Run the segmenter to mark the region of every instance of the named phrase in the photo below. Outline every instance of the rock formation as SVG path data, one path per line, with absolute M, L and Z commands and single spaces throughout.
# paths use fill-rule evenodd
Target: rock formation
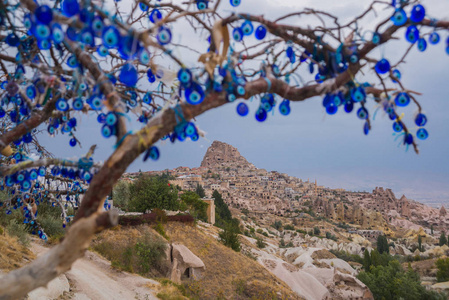
M 247 167 L 251 165 L 239 152 L 236 148 L 228 144 L 218 141 L 214 141 L 207 151 L 201 163 L 201 167 L 205 167 L 211 169 L 221 167 L 236 167 L 238 166 L 243 167 Z

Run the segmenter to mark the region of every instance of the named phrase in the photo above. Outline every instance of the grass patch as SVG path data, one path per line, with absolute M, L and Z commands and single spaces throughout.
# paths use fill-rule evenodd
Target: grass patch
M 0 269 L 4 271 L 10 271 L 21 267 L 25 264 L 31 261 L 35 258 L 34 254 L 26 247 L 20 242 L 18 238 L 14 236 L 10 236 L 1 226 L 0 228 L 0 232 L 2 232 L 0 235 Z

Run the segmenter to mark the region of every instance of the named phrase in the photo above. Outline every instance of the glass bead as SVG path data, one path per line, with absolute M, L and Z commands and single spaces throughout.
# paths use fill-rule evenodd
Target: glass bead
M 279 110 L 281 114 L 282 115 L 286 116 L 290 114 L 291 111 L 290 106 L 290 101 L 286 99 L 284 99 L 279 106 Z
M 242 0 L 230 0 L 230 2 L 231 6 L 236 7 L 240 5 L 241 1 Z
M 197 83 L 193 82 L 190 87 L 186 88 L 185 93 L 185 97 L 187 102 L 194 105 L 199 104 L 204 101 L 205 96 L 204 92 L 201 86 Z
M 396 26 L 400 26 L 404 25 L 407 21 L 407 16 L 405 12 L 402 8 L 398 8 L 395 12 L 391 18 L 391 20 Z
M 429 43 L 433 45 L 438 44 L 440 40 L 440 37 L 438 33 L 436 32 L 432 32 L 429 36 Z
M 241 29 L 242 31 L 245 36 L 249 36 L 250 35 L 254 32 L 254 28 L 251 22 L 252 21 L 247 20 L 242 24 Z
M 119 45 L 120 39 L 120 34 L 118 30 L 114 27 L 113 26 L 109 26 L 104 28 L 102 36 L 103 45 L 108 49 L 117 47 Z
M 67 104 L 67 100 L 66 100 L 62 98 L 60 99 L 56 102 L 56 109 L 60 111 L 67 111 L 69 107 L 68 102 Z
M 420 52 L 424 52 L 425 51 L 427 47 L 427 43 L 425 39 L 423 38 L 419 38 L 417 44 L 418 49 Z
M 147 76 L 150 83 L 154 83 L 156 79 L 155 75 L 154 74 L 151 69 L 148 69 L 147 72 Z
M 248 115 L 249 111 L 249 109 L 247 105 L 244 103 L 242 102 L 237 105 L 237 113 L 241 116 L 243 117 L 244 116 Z
M 153 23 L 155 23 L 161 20 L 162 20 L 162 13 L 157 9 L 153 9 L 149 16 L 149 20 Z
M 63 0 L 61 5 L 61 9 L 63 14 L 68 17 L 71 17 L 79 13 L 80 11 L 80 9 L 79 4 L 77 0 Z
M 124 65 L 123 65 L 121 69 L 119 77 L 119 81 L 129 87 L 135 87 L 136 84 L 138 80 L 138 77 L 137 70 L 133 64 L 128 63 Z
M 203 10 L 208 8 L 208 1 L 206 0 L 197 0 L 196 5 L 197 3 L 197 7 L 199 10 Z
M 259 108 L 256 113 L 255 117 L 257 121 L 262 122 L 264 122 L 267 118 L 267 113 L 263 108 Z
M 46 25 L 47 24 L 51 23 L 51 22 L 53 19 L 53 13 L 51 8 L 47 5 L 41 5 L 35 9 L 34 14 L 37 20 L 41 23 Z
M 382 59 L 376 63 L 375 68 L 376 72 L 379 74 L 384 74 L 389 72 L 390 70 L 390 65 L 389 61 L 383 58 L 384 59 Z
M 233 39 L 238 42 L 240 42 L 242 40 L 243 36 L 243 32 L 241 28 L 234 28 L 233 33 Z
M 425 17 L 425 8 L 420 4 L 416 4 L 418 5 L 413 6 L 410 17 L 410 20 L 415 23 L 418 23 L 422 21 Z
M 159 44 L 163 46 L 171 42 L 172 36 L 170 29 L 166 27 L 162 26 L 161 26 L 157 35 L 157 39 L 159 43 Z
M 393 122 L 393 130 L 396 132 L 401 132 L 403 129 L 403 127 L 401 123 L 397 122 Z
M 426 140 L 428 137 L 428 131 L 424 128 L 420 128 L 419 130 L 418 128 L 416 135 L 418 139 L 422 140 Z
M 367 119 L 369 115 L 367 109 L 363 107 L 360 107 L 357 112 L 357 115 L 359 119 L 363 119 L 363 120 Z
M 398 79 L 399 81 L 401 78 L 401 74 L 399 70 L 396 69 L 392 71 L 394 77 Z M 392 82 L 394 83 L 398 83 L 397 82 L 396 80 L 392 78 Z
M 419 38 L 419 31 L 415 25 L 412 25 L 408 27 L 406 31 L 406 35 L 405 35 L 408 42 L 413 43 L 415 43 Z
M 262 25 L 260 25 L 256 28 L 255 32 L 255 36 L 257 40 L 261 40 L 264 39 L 267 33 L 267 29 Z
M 71 147 L 75 147 L 77 143 L 76 139 L 75 138 L 71 138 L 69 142 L 69 143 Z
M 427 118 L 425 114 L 421 113 L 420 113 L 416 116 L 415 121 L 415 123 L 416 125 L 421 127 L 426 125 L 427 121 Z
M 410 102 L 410 97 L 407 93 L 403 92 L 399 92 L 395 98 L 395 101 L 396 105 L 400 107 L 404 107 L 407 106 Z

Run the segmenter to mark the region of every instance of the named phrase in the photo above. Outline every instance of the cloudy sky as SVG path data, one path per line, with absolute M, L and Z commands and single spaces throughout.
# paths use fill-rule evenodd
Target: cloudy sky
M 198 167 L 208 147 L 215 140 L 226 142 L 238 148 L 241 154 L 258 167 L 283 172 L 304 179 L 317 180 L 320 185 L 351 190 L 372 190 L 375 186 L 391 187 L 398 197 L 403 194 L 412 199 L 437 205 L 449 201 L 449 101 L 449 56 L 445 53 L 444 44 L 448 34 L 444 33 L 440 45 L 430 46 L 424 53 L 419 53 L 415 47 L 400 69 L 403 75 L 403 84 L 408 88 L 423 93 L 418 98 L 429 120 L 427 127 L 430 139 L 419 143 L 421 153 L 417 156 L 411 148 L 407 151 L 393 135 L 390 120 L 380 110 L 372 122 L 372 130 L 367 137 L 363 133 L 363 124 L 354 113 L 348 114 L 340 111 L 332 116 L 326 114 L 321 104 L 322 98 L 313 98 L 303 102 L 291 104 L 291 114 L 285 117 L 276 112 L 263 123 L 256 122 L 254 115 L 259 101 L 253 100 L 250 104 L 250 114 L 246 117 L 238 117 L 235 110 L 238 102 L 210 111 L 196 119 L 196 124 L 208 134 L 197 142 L 159 142 L 161 157 L 158 162 L 143 162 L 140 156 L 127 171 L 158 170 L 180 166 Z M 351 0 L 336 1 L 332 0 L 310 1 L 284 0 L 243 0 L 238 10 L 234 9 L 224 0 L 221 6 L 222 15 L 226 16 L 235 11 L 262 14 L 272 19 L 305 7 L 328 11 L 347 21 L 367 8 L 371 1 Z M 80 156 L 95 142 L 99 146 L 95 156 L 95 160 L 105 160 L 113 150 L 113 141 L 102 139 L 98 125 L 84 117 L 77 134 L 83 145 L 82 149 L 66 149 L 68 136 L 60 136 L 53 139 L 46 137 L 56 155 L 69 156 Z M 408 45 L 404 40 L 404 30 L 396 34 L 402 39 L 374 51 L 370 56 L 377 59 L 384 57 L 393 62 L 401 57 Z M 429 17 L 444 18 L 449 9 L 449 2 L 440 0 L 424 0 Z M 205 39 L 204 35 L 198 36 L 187 30 L 183 32 L 181 27 L 173 36 L 176 41 L 193 43 Z M 375 21 L 393 12 L 389 10 L 379 10 L 377 19 L 372 15 L 362 24 L 367 30 L 375 25 Z M 413 128 L 413 116 L 416 112 L 416 106 L 403 110 L 405 114 L 404 120 Z M 198 58 L 193 52 L 181 52 L 182 59 L 192 63 Z M 313 27 L 315 23 L 309 19 L 292 19 L 292 23 Z M 374 77 L 357 76 L 360 82 L 368 81 Z M 376 109 L 374 104 L 369 107 L 372 112 Z M 299 72 L 308 72 L 300 67 Z

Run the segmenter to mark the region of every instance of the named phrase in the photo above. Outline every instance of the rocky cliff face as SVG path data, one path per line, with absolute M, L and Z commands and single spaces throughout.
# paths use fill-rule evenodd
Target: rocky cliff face
M 201 167 L 205 167 L 210 169 L 222 167 L 236 167 L 243 168 L 252 166 L 239 152 L 236 148 L 228 144 L 218 141 L 214 141 L 207 151 L 201 163 Z

